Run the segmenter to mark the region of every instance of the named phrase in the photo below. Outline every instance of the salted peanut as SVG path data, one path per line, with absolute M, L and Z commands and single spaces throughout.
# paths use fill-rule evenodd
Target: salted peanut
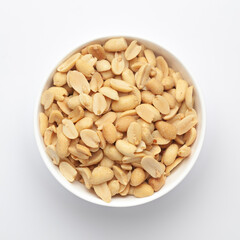
M 88 148 L 85 146 L 80 144 L 76 144 L 76 148 L 78 152 L 79 150 L 79 152 L 84 154 L 88 156 L 92 156 L 91 152 L 90 152 L 89 148 Z
M 194 142 L 196 138 L 197 133 L 195 128 L 191 128 L 188 132 L 185 133 L 183 138 L 185 142 L 186 147 L 187 146 L 191 146 Z
M 145 180 L 145 173 L 143 169 L 141 168 L 135 168 L 132 172 L 131 176 L 130 185 L 133 186 L 137 186 L 144 182 Z
M 131 122 L 129 126 L 127 132 L 127 138 L 128 142 L 133 144 L 135 145 L 139 145 L 141 141 L 142 137 L 142 128 L 140 124 L 136 122 Z
M 45 113 L 40 112 L 39 117 L 39 126 L 41 135 L 43 136 L 46 129 L 47 129 L 48 125 L 48 118 Z
M 81 129 L 80 136 L 81 138 L 84 143 L 85 144 L 90 147 L 95 148 L 97 148 L 99 146 L 100 140 L 96 132 L 90 129 L 83 129 L 82 131 Z
M 81 105 L 80 98 L 79 96 L 74 96 L 67 99 L 67 105 L 70 109 L 74 109 L 76 107 Z
M 147 81 L 146 86 L 146 88 L 152 92 L 154 94 L 160 94 L 160 96 L 163 92 L 163 86 L 161 82 L 155 78 L 151 78 L 151 79 Z
M 79 59 L 81 55 L 80 53 L 77 53 L 73 55 L 63 62 L 57 69 L 57 71 L 62 72 L 68 72 L 72 67 L 73 69 L 73 67 L 78 59 Z
M 135 86 L 135 77 L 133 72 L 128 68 L 126 68 L 122 73 L 122 77 L 123 81 L 127 82 L 128 83 L 133 86 Z
M 46 146 L 51 145 L 55 145 L 56 141 L 55 143 L 56 139 L 55 140 L 57 131 L 55 126 L 53 125 L 52 125 L 46 129 L 44 133 L 44 143 Z
M 115 146 L 116 145 L 107 144 L 105 148 L 104 150 L 103 148 L 104 153 L 106 156 L 107 157 L 112 160 L 115 161 L 121 161 L 123 156 L 117 149 Z
M 178 152 L 178 156 L 183 157 L 184 157 L 184 158 L 189 156 L 191 152 L 191 148 L 186 145 L 183 145 L 183 146 L 179 148 Z
M 100 93 L 96 93 L 95 95 L 94 93 L 93 100 L 93 111 L 95 115 L 100 115 L 104 112 L 107 107 L 107 105 L 105 97 Z
M 167 63 L 163 57 L 162 56 L 158 56 L 156 59 L 156 64 L 157 68 L 159 68 L 162 72 L 163 73 L 163 77 L 167 77 L 169 72 L 168 64 Z
M 135 146 L 132 144 L 124 140 L 117 140 L 115 145 L 118 151 L 124 155 L 125 156 L 134 156 L 134 152 L 136 151 L 136 146 Z
M 152 104 L 153 102 L 153 100 L 155 96 L 151 91 L 142 91 L 141 94 L 141 98 L 143 103 L 145 103 Z
M 144 52 L 144 54 L 149 64 L 154 67 L 156 66 L 156 59 L 155 55 L 153 51 L 149 49 L 145 49 Z
M 153 122 L 151 121 L 156 121 L 161 119 L 161 116 L 158 110 L 151 105 L 149 104 L 142 104 L 136 107 L 136 111 L 139 116 L 140 117 L 145 121 L 149 123 Z
M 195 115 L 188 115 L 188 116 L 179 121 L 176 125 L 177 131 L 177 135 L 181 135 L 187 132 L 193 127 L 197 124 L 198 121 Z
M 113 123 L 116 119 L 117 116 L 115 112 L 109 112 L 105 114 L 102 117 L 95 121 L 95 125 L 96 125 L 98 130 L 102 130 L 103 129 L 103 125 L 107 123 Z
M 119 96 L 117 91 L 109 87 L 103 87 L 99 89 L 99 92 L 103 94 L 105 96 L 111 99 L 115 100 L 119 100 Z
M 118 194 L 120 187 L 119 181 L 117 180 L 111 180 L 110 182 L 109 180 L 108 186 L 110 190 L 112 196 L 116 195 L 117 194 Z
M 153 99 L 153 103 L 154 107 L 160 111 L 160 113 L 165 114 L 169 114 L 170 110 L 170 107 L 167 100 L 162 96 L 160 95 L 158 95 Z
M 50 87 L 47 91 L 51 92 L 54 96 L 54 99 L 57 101 L 62 101 L 64 100 L 64 96 L 68 96 L 68 93 L 66 89 L 62 87 Z
M 176 105 L 176 99 L 173 97 L 174 96 L 169 93 L 164 91 L 162 95 L 167 101 L 171 109 L 175 107 Z
M 126 185 L 128 184 L 128 179 L 127 175 L 122 169 L 117 166 L 114 165 L 112 168 L 113 168 L 114 175 L 121 184 Z
M 102 72 L 107 71 L 111 69 L 111 65 L 110 65 L 109 61 L 105 60 L 99 60 L 98 62 L 97 60 L 96 67 L 96 68 L 98 72 Z
M 60 87 L 64 86 L 67 82 L 67 75 L 66 73 L 56 72 L 53 77 L 53 84 L 58 87 Z
M 145 85 L 149 77 L 149 76 L 151 69 L 151 65 L 149 64 L 144 64 L 144 65 L 140 67 L 140 69 L 136 72 L 135 76 L 136 84 L 139 89 L 143 89 L 143 88 Z
M 107 167 L 112 168 L 113 164 L 114 166 L 114 161 L 105 156 L 104 156 L 99 165 L 102 166 L 103 166 Z
M 97 72 L 95 72 L 92 76 L 90 82 L 90 88 L 93 92 L 97 92 L 102 86 L 103 84 L 103 80 L 101 74 Z
M 106 51 L 111 52 L 123 51 L 127 49 L 127 43 L 125 39 L 123 38 L 114 38 L 109 40 L 103 45 L 105 46 L 103 46 Z
M 176 167 L 182 162 L 184 158 L 182 157 L 178 157 L 173 163 L 166 167 L 166 172 L 165 170 L 166 175 L 169 175 L 172 170 Z
M 59 125 L 62 121 L 63 117 L 62 113 L 58 110 L 52 110 L 49 117 L 49 123 L 53 123 L 55 122 Z
M 111 123 L 107 123 L 103 125 L 103 129 L 102 132 L 105 139 L 108 143 L 113 144 L 117 139 L 117 131 L 115 126 Z
M 137 118 L 137 122 L 143 127 L 141 128 L 147 128 L 151 131 L 149 132 L 153 132 L 155 128 L 154 124 L 152 123 L 148 123 L 142 119 L 140 117 L 138 120 Z
M 56 152 L 56 149 L 54 145 L 48 145 L 46 148 L 46 152 L 52 160 L 55 165 L 58 165 L 60 161 L 60 159 Z
M 120 112 L 119 118 L 121 118 L 127 116 L 136 116 L 137 114 L 135 109 L 131 110 L 128 110 L 121 113 Z
M 83 47 L 85 48 L 81 49 L 81 54 L 84 55 L 89 54 L 88 49 L 88 47 Z
M 45 110 L 49 108 L 50 108 L 50 107 L 52 104 L 54 100 L 54 95 L 51 91 L 47 90 L 45 90 L 42 94 L 41 99 L 41 103 L 44 107 Z
M 104 48 L 99 44 L 91 44 L 93 45 L 89 45 L 87 48 L 88 53 L 91 54 L 92 54 L 92 56 L 97 58 L 99 60 L 104 59 L 106 58 L 106 54 Z
M 146 145 L 144 141 L 140 141 L 140 143 L 139 143 L 135 152 L 136 153 L 144 152 L 142 151 L 146 149 Z
M 151 145 L 153 142 L 153 138 L 151 134 L 151 132 L 149 128 L 142 128 L 142 139 L 145 143 L 147 145 Z
M 109 168 L 108 167 L 98 166 L 93 169 L 92 174 L 90 180 L 91 184 L 96 185 L 106 182 L 112 179 L 114 175 L 113 171 Z
M 90 90 L 90 85 L 86 78 L 82 73 L 75 70 L 71 71 L 69 71 L 67 75 L 67 80 L 70 85 L 76 92 L 80 93 L 84 93 L 89 94 Z
M 185 101 L 186 105 L 188 108 L 188 109 L 192 109 L 193 107 L 194 102 L 193 101 L 193 86 L 191 86 L 187 88 L 185 97 Z
M 67 162 L 64 161 L 59 164 L 59 169 L 61 173 L 69 182 L 73 182 L 76 178 L 77 177 L 77 173 L 76 169 Z
M 157 178 L 161 177 L 161 176 L 164 172 L 165 171 L 165 167 L 163 163 L 156 161 L 153 157 L 149 156 L 146 156 L 142 158 L 141 163 L 142 166 L 145 171 L 149 173 L 152 177 Z
M 163 186 L 165 184 L 166 176 L 163 175 L 159 178 L 149 178 L 148 183 L 153 189 L 155 192 L 159 191 Z
M 138 186 L 134 188 L 134 192 L 133 193 L 135 197 L 140 198 L 151 196 L 154 192 L 153 188 L 148 184 L 144 182 L 145 183 L 143 183 Z
M 168 76 L 166 78 L 165 76 L 162 80 L 162 82 L 161 82 L 165 91 L 172 89 L 175 85 L 175 83 L 172 77 Z
M 183 102 L 183 101 L 185 98 L 186 92 L 188 87 L 188 83 L 184 80 L 180 79 L 177 81 L 176 88 L 176 99 L 179 103 Z
M 93 98 L 90 96 L 84 93 L 81 93 L 79 96 L 80 101 L 81 105 L 91 112 L 93 111 Z
M 76 123 L 75 126 L 79 134 L 80 134 L 80 132 L 84 129 L 88 129 L 92 128 L 93 124 L 93 119 L 89 117 L 85 117 L 83 118 Z
M 178 153 L 178 149 L 179 149 L 177 144 L 171 144 L 165 151 L 162 156 L 162 160 L 165 165 L 167 166 L 171 164 L 175 161 L 176 158 Z
M 98 185 L 94 185 L 93 188 L 95 192 L 97 195 L 98 196 L 105 202 L 109 203 L 111 200 L 111 193 L 109 188 L 106 182 Z
M 69 113 L 68 118 L 74 123 L 75 123 L 84 117 L 84 111 L 82 107 L 80 106 L 78 106 L 74 108 L 74 110 Z
M 116 122 L 116 126 L 115 124 L 117 130 L 121 132 L 127 132 L 128 127 L 129 127 L 132 122 L 135 122 L 135 118 L 132 116 L 127 116 L 119 118 Z
M 75 126 L 71 120 L 67 119 L 64 119 L 62 120 L 63 126 L 62 130 L 64 135 L 68 138 L 70 139 L 74 139 L 78 137 L 78 132 L 76 128 L 75 127 Z
M 121 164 L 121 167 L 123 170 L 130 171 L 132 170 L 132 165 L 130 164 Z
M 118 75 L 122 74 L 123 71 L 125 67 L 125 62 L 122 56 L 117 53 L 115 53 L 115 56 L 111 63 L 112 72 L 116 75 Z
M 169 139 L 170 140 L 175 138 L 176 137 L 177 129 L 175 126 L 169 123 L 163 121 L 160 121 L 156 122 L 155 126 L 163 138 Z
M 111 79 L 110 82 L 111 87 L 117 91 L 122 92 L 131 92 L 132 90 L 132 86 L 128 83 L 124 81 L 116 79 Z
M 126 95 L 128 96 L 124 96 L 120 97 L 118 101 L 113 101 L 112 106 L 112 110 L 116 112 L 121 112 L 134 109 L 137 106 L 139 102 L 138 103 L 138 98 L 136 96 L 132 95 Z
M 138 55 L 142 48 L 140 45 L 138 45 L 136 40 L 133 40 L 129 45 L 125 52 L 126 61 L 127 59 L 128 61 L 133 59 L 134 58 Z
M 91 170 L 87 167 L 80 167 L 76 168 L 76 169 L 82 177 L 84 181 L 84 183 L 87 189 L 91 189 L 92 185 L 90 182 L 90 180 L 92 173 L 91 175 Z

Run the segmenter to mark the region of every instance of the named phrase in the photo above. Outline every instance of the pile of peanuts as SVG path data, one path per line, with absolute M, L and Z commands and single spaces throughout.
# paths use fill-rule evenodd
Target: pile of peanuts
M 40 129 L 47 152 L 54 164 L 58 166 L 61 173 L 69 182 L 78 181 L 84 184 L 87 189 L 92 189 L 104 202 L 110 202 L 112 197 L 118 194 L 122 196 L 131 195 L 138 197 L 147 197 L 160 190 L 165 183 L 165 179 L 177 165 L 190 155 L 192 145 L 196 138 L 197 113 L 194 109 L 193 88 L 182 78 L 181 74 L 170 68 L 163 56 L 155 56 L 154 52 L 135 40 L 127 41 L 123 38 L 108 39 L 104 44 L 94 44 L 87 46 L 64 61 L 58 68 L 53 77 L 53 85 L 42 93 L 41 102 L 43 109 L 39 116 Z

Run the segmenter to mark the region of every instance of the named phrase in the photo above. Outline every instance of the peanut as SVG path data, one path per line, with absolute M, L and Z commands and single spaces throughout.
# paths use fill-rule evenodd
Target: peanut
M 134 188 L 134 192 L 133 193 L 135 197 L 140 198 L 151 196 L 154 192 L 153 188 L 148 184 L 147 183 L 143 183 L 138 186 Z

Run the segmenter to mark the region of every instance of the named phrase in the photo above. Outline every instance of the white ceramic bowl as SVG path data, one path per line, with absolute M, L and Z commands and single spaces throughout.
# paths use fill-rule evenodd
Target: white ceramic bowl
M 87 45 L 95 43 L 102 43 L 112 37 L 104 37 L 86 43 L 81 45 L 66 56 L 60 61 L 48 76 L 47 79 L 44 79 L 37 98 L 36 106 L 34 114 L 34 128 L 36 141 L 42 158 L 51 173 L 58 181 L 58 182 L 68 190 L 80 198 L 93 203 L 110 207 L 127 207 L 139 205 L 146 203 L 161 197 L 177 186 L 186 176 L 192 168 L 197 159 L 201 149 L 203 142 L 205 131 L 206 122 L 205 115 L 205 110 L 202 93 L 197 84 L 183 65 L 174 55 L 157 44 L 143 39 L 130 37 L 124 37 L 128 40 L 132 40 L 135 39 L 144 44 L 148 48 L 153 50 L 158 55 L 162 55 L 167 61 L 172 68 L 180 72 L 185 80 L 194 85 L 195 107 L 198 114 L 199 122 L 197 126 L 197 136 L 196 140 L 192 146 L 192 154 L 180 164 L 171 174 L 166 180 L 166 182 L 162 189 L 151 196 L 144 198 L 136 198 L 132 196 L 122 197 L 114 197 L 110 203 L 105 203 L 94 194 L 86 189 L 84 185 L 78 182 L 70 183 L 63 177 L 59 171 L 58 167 L 54 165 L 49 157 L 45 152 L 45 148 L 41 134 L 40 134 L 38 118 L 39 113 L 42 109 L 40 102 L 41 93 L 52 84 L 52 78 L 58 65 L 70 56 Z

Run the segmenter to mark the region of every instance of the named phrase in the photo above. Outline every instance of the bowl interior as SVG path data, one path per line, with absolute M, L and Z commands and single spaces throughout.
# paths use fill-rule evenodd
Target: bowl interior
M 84 185 L 78 182 L 70 183 L 62 176 L 58 169 L 58 167 L 54 165 L 49 157 L 46 153 L 42 137 L 39 130 L 38 114 L 43 110 L 40 101 L 41 94 L 44 90 L 51 86 L 53 75 L 56 71 L 57 66 L 67 58 L 87 45 L 94 43 L 102 43 L 112 37 L 105 37 L 107 38 L 102 38 L 83 44 L 69 54 L 63 59 L 56 66 L 43 84 L 37 100 L 37 104 L 35 114 L 35 134 L 37 143 L 41 156 L 49 170 L 54 176 L 64 187 L 77 196 L 85 200 L 96 204 L 114 207 L 123 207 L 134 206 L 149 202 L 162 196 L 171 190 L 178 184 L 179 184 L 192 168 L 199 154 L 203 141 L 205 129 L 205 113 L 202 96 L 199 88 L 192 78 L 189 73 L 179 60 L 168 51 L 156 44 L 149 41 L 137 38 L 125 37 L 128 41 L 135 39 L 140 43 L 143 43 L 148 48 L 153 50 L 156 55 L 162 55 L 167 61 L 169 66 L 175 70 L 180 72 L 185 80 L 190 84 L 194 86 L 195 108 L 198 114 L 199 122 L 197 126 L 197 136 L 196 140 L 192 146 L 192 154 L 182 162 L 176 169 L 172 171 L 171 175 L 167 177 L 166 182 L 162 189 L 149 197 L 143 198 L 136 198 L 132 196 L 123 197 L 119 196 L 112 198 L 111 203 L 105 203 L 90 191 L 86 189 Z

